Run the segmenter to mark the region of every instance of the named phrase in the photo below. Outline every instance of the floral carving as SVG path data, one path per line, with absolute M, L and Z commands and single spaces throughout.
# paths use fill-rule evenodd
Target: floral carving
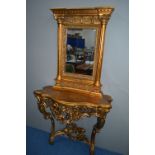
M 74 122 L 75 121 L 79 120 L 80 118 L 85 117 L 95 116 L 100 117 L 104 115 L 105 115 L 105 113 L 103 109 L 104 108 L 97 107 L 99 108 L 90 107 L 83 105 L 84 106 L 79 105 L 81 106 L 76 105 L 78 106 L 73 106 L 65 105 L 55 102 L 52 103 L 54 104 L 51 104 L 50 108 L 54 117 L 61 122 L 65 124 L 69 124 Z
M 90 145 L 90 155 L 94 155 L 95 136 L 98 131 L 102 128 L 105 122 L 106 116 L 109 110 L 107 109 L 105 109 L 99 106 L 94 107 L 89 105 L 90 106 L 85 105 L 77 104 L 72 105 L 59 103 L 59 102 L 54 100 L 52 97 L 46 96 L 42 96 L 42 94 L 41 93 L 36 91 L 35 93 L 34 91 L 35 96 L 38 100 L 38 107 L 40 111 L 44 116 L 45 119 L 50 119 L 51 121 L 51 126 L 50 143 L 54 143 L 54 140 L 56 136 L 61 135 L 65 135 L 74 140 L 84 141 L 85 142 Z M 91 136 L 91 140 L 88 139 L 85 134 L 86 130 L 83 128 L 77 126 L 74 122 L 84 117 L 89 117 L 91 116 L 96 116 L 97 118 L 97 123 L 94 125 L 93 130 Z M 55 127 L 54 118 L 67 126 L 61 130 L 55 131 Z

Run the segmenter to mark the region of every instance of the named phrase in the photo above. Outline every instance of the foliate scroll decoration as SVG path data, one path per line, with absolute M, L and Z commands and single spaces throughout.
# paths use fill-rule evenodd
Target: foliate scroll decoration
M 74 140 L 84 141 L 86 143 L 90 145 L 90 155 L 94 155 L 95 141 L 95 137 L 96 133 L 98 133 L 103 126 L 105 122 L 106 116 L 109 111 L 109 109 L 105 109 L 99 106 L 84 105 L 75 103 L 76 104 L 71 105 L 67 103 L 68 104 L 63 104 L 56 101 L 50 97 L 48 96 L 43 96 L 39 93 L 35 93 L 35 95 L 38 101 L 38 107 L 40 111 L 44 116 L 45 119 L 51 119 L 52 126 L 51 129 L 50 139 L 50 143 L 53 143 L 56 136 L 63 135 L 65 135 Z M 91 136 L 91 140 L 89 140 L 85 134 L 86 130 L 83 128 L 77 126 L 74 122 L 74 121 L 78 121 L 80 118 L 85 117 L 89 117 L 92 116 L 96 116 L 97 118 L 97 123 L 94 125 L 93 130 Z M 61 123 L 66 124 L 65 128 L 62 129 L 55 132 L 55 127 L 54 118 L 60 121 Z M 48 108 L 50 111 L 49 113 L 47 110 Z
M 48 99 L 50 98 L 42 98 L 41 96 L 37 95 L 35 95 L 38 101 L 38 106 L 39 110 L 43 115 L 45 119 L 53 119 L 52 116 L 53 115 L 49 112 L 47 112 L 48 105 L 50 100 Z
M 61 130 L 59 130 L 55 133 L 56 137 L 58 135 L 65 135 L 74 140 L 77 140 L 87 142 L 85 143 L 90 144 L 90 142 L 85 134 L 86 130 L 83 128 L 79 127 L 74 123 L 70 124 L 67 124 L 65 128 Z
M 76 104 L 72 105 L 67 105 L 60 103 L 59 103 L 48 97 L 42 97 L 38 95 L 36 97 L 38 100 L 38 107 L 40 111 L 44 116 L 45 119 L 49 119 L 53 118 L 53 117 L 61 122 L 61 123 L 66 124 L 70 124 L 74 122 L 74 121 L 78 121 L 80 119 L 84 117 L 89 117 L 94 116 L 103 118 L 103 116 L 104 118 L 107 112 L 108 114 L 108 111 L 99 106 L 95 107 L 94 106 L 80 105 Z M 47 111 L 48 107 L 50 111 L 50 112 Z
M 78 121 L 80 118 L 85 117 L 95 116 L 98 117 L 104 117 L 107 112 L 103 110 L 104 109 L 100 107 L 96 108 L 88 106 L 83 105 L 77 106 L 79 105 L 75 105 L 73 106 L 60 104 L 56 102 L 55 102 L 50 106 L 53 116 L 54 114 L 54 117 L 62 123 L 66 124 L 70 124 L 74 122 L 74 121 Z
M 88 140 L 85 134 L 86 130 L 83 128 L 79 127 L 74 123 L 72 124 L 67 125 L 65 129 L 64 130 L 67 136 L 68 136 L 75 140 L 85 141 L 88 142 Z

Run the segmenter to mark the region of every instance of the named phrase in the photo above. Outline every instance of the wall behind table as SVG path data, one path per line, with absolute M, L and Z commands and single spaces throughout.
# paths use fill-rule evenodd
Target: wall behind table
M 57 26 L 56 22 L 48 9 L 58 7 L 81 7 L 108 6 L 112 6 L 116 8 L 108 24 L 106 35 L 106 40 L 104 57 L 104 61 L 102 71 L 102 76 L 101 81 L 103 85 L 102 91 L 103 89 L 104 93 L 112 95 L 113 99 L 113 108 L 107 117 L 106 123 L 104 127 L 101 131 L 96 137 L 96 145 L 100 147 L 119 152 L 125 155 L 129 153 L 128 148 L 128 107 L 129 99 L 128 95 L 129 93 L 128 84 L 129 78 L 128 67 L 129 63 L 128 52 L 129 47 L 128 46 L 128 24 L 129 26 L 128 17 L 129 17 L 128 0 L 77 0 L 43 0 L 27 0 L 27 125 L 47 131 L 51 130 L 50 129 L 50 122 L 44 120 L 37 107 L 36 101 L 33 95 L 33 90 L 41 88 L 46 85 L 52 85 L 56 82 L 54 80 L 56 76 L 57 68 Z M 95 123 L 96 119 L 94 118 L 80 121 L 79 124 L 85 126 L 90 134 L 92 127 L 92 123 Z M 58 129 L 62 126 L 57 123 L 57 127 Z

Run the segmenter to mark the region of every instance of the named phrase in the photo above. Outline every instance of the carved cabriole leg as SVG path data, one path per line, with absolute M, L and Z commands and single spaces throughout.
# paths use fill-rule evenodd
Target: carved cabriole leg
M 92 131 L 90 145 L 90 155 L 94 155 L 95 143 L 95 139 L 96 133 L 98 133 L 99 132 L 101 128 L 103 128 L 105 122 L 106 114 L 106 112 L 103 117 L 97 117 L 97 122 L 94 126 Z
M 50 143 L 54 144 L 54 138 L 57 136 L 61 135 L 65 135 L 74 140 L 78 140 L 83 141 L 90 145 L 90 155 L 94 155 L 95 143 L 95 137 L 96 135 L 104 125 L 106 117 L 106 115 L 109 111 L 109 109 L 103 109 L 100 107 L 94 108 L 94 107 L 83 105 L 85 106 L 77 106 L 64 105 L 55 101 L 50 98 L 46 97 L 42 97 L 41 95 L 35 95 L 38 100 L 38 107 L 40 111 L 43 115 L 45 119 L 50 119 L 51 121 L 51 126 Z M 97 123 L 94 125 L 91 136 L 91 140 L 88 140 L 88 139 L 85 134 L 85 129 L 77 126 L 75 123 L 77 121 L 84 117 L 90 117 L 92 116 L 96 116 L 97 118 Z M 62 123 L 66 125 L 62 130 L 55 131 L 55 126 L 54 119 L 55 119 Z M 50 112 L 47 111 L 47 108 L 51 109 L 50 110 Z
M 52 113 L 46 111 L 47 108 L 49 108 L 47 104 L 47 103 L 49 99 L 47 98 L 48 97 L 44 98 L 39 95 L 35 95 L 38 101 L 38 106 L 39 110 L 43 115 L 45 119 L 50 119 L 51 121 L 51 127 L 50 140 L 49 141 L 52 145 L 54 143 L 55 133 L 55 124 L 54 119 L 52 115 Z
M 51 127 L 50 140 L 50 144 L 53 144 L 54 143 L 55 133 L 55 123 L 53 117 L 51 117 Z

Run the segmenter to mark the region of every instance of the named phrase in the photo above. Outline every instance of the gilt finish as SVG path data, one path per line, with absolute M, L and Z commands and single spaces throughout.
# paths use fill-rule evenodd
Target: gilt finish
M 94 94 L 90 95 L 77 92 L 72 92 L 71 90 L 65 91 L 67 90 L 55 90 L 55 88 L 51 86 L 47 86 L 40 90 L 35 90 L 34 94 L 38 101 L 38 107 L 40 111 L 43 115 L 45 119 L 47 119 L 51 120 L 51 125 L 50 143 L 53 143 L 56 136 L 63 135 L 65 135 L 74 140 L 84 141 L 86 143 L 90 145 L 90 155 L 94 155 L 95 136 L 96 134 L 103 126 L 104 125 L 107 113 L 110 111 L 111 107 L 112 98 L 110 96 L 106 95 L 102 95 L 102 97 L 98 96 L 94 96 Z M 87 138 L 85 134 L 85 129 L 77 126 L 75 122 L 83 118 L 87 117 L 91 117 L 92 116 L 96 116 L 97 118 L 97 123 L 94 125 L 91 136 L 91 139 Z M 61 130 L 55 131 L 55 126 L 54 119 L 64 124 L 65 128 Z
M 58 89 L 64 87 L 62 88 L 69 89 L 76 89 L 85 93 L 93 92 L 96 95 L 100 95 L 101 97 L 101 89 L 100 91 L 101 85 L 100 81 L 102 65 L 103 53 L 104 42 L 105 38 L 105 34 L 106 26 L 112 13 L 114 9 L 110 7 L 99 7 L 97 8 L 86 8 L 64 9 L 51 9 L 51 11 L 53 11 L 54 16 L 58 23 L 58 69 L 55 88 Z M 67 74 L 65 73 L 64 68 L 65 61 L 66 45 L 66 29 L 69 28 L 93 28 L 97 29 L 95 56 L 94 59 L 93 76 L 77 75 L 71 74 L 73 75 Z
M 45 119 L 50 119 L 51 123 L 50 143 L 54 143 L 55 136 L 64 135 L 74 140 L 78 140 L 83 141 L 89 145 L 90 145 L 90 155 L 94 155 L 95 141 L 95 136 L 100 130 L 104 125 L 107 113 L 109 112 L 112 106 L 111 105 L 112 100 L 111 96 L 104 95 L 101 90 L 101 85 L 100 81 L 102 64 L 105 35 L 106 26 L 114 9 L 110 7 L 100 7 L 96 8 L 81 8 L 65 9 L 61 8 L 57 9 L 51 9 L 58 24 L 58 66 L 56 82 L 55 86 L 45 86 L 42 90 L 38 90 L 34 91 L 34 94 L 37 99 L 38 103 L 38 107 L 40 111 L 43 115 Z M 96 39 L 95 54 L 94 59 L 93 72 L 92 76 L 77 74 L 65 73 L 66 43 L 66 32 L 68 28 L 92 28 L 96 30 Z M 94 116 L 97 118 L 97 123 L 93 127 L 92 133 L 90 138 L 86 137 L 85 129 L 77 126 L 75 122 L 83 118 Z M 62 129 L 55 132 L 55 124 L 54 120 L 59 121 L 66 126 Z

